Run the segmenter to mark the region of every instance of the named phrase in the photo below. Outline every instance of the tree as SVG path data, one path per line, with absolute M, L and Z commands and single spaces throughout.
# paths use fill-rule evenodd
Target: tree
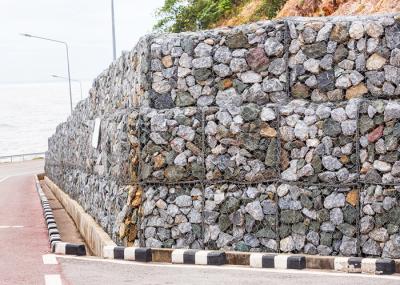
M 154 27 L 159 30 L 173 32 L 191 31 L 210 28 L 212 24 L 214 24 L 220 19 L 227 14 L 242 1 L 234 0 L 165 0 L 164 5 L 157 11 L 157 15 L 160 19 Z

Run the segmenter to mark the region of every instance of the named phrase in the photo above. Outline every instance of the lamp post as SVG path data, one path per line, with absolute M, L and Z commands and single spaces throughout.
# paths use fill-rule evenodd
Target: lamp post
M 116 47 L 115 30 L 115 26 L 114 9 L 114 0 L 111 0 L 111 5 L 112 27 L 112 32 L 113 48 L 113 60 L 116 60 Z
M 72 83 L 73 82 L 75 82 L 79 83 L 80 87 L 80 94 L 81 100 L 83 99 L 82 94 L 82 82 L 80 80 L 74 79 L 71 78 Z M 50 75 L 54 78 L 57 78 L 67 80 L 69 79 L 66 77 L 61 76 L 57 75 Z
M 72 103 L 72 95 L 71 82 L 70 71 L 69 54 L 68 45 L 66 42 L 48 38 L 37 36 L 32 35 L 23 33 L 22 36 L 33 38 L 40 39 L 53 42 L 59 43 L 65 45 L 66 51 L 67 65 L 68 69 L 68 73 L 69 91 L 70 103 L 71 115 L 73 110 Z

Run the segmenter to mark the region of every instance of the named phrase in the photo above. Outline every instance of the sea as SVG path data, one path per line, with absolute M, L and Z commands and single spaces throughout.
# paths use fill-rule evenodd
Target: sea
M 57 82 L 55 83 L 10 84 L 0 84 L 0 156 L 23 154 L 28 153 L 45 152 L 48 147 L 48 138 L 55 132 L 56 126 L 67 119 L 70 114 L 70 105 L 68 84 Z M 74 107 L 81 99 L 81 94 L 79 84 L 75 84 L 72 88 L 73 93 L 72 100 Z M 88 80 L 81 83 L 83 87 L 82 99 L 86 97 L 91 84 Z

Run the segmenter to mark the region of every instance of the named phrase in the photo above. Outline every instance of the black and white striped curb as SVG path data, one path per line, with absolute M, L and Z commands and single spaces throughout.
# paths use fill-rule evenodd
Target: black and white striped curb
M 134 261 L 147 262 L 151 262 L 152 260 L 152 252 L 150 248 L 129 247 L 117 246 L 106 246 L 104 247 L 103 248 L 103 257 L 109 259 L 117 259 Z
M 351 273 L 358 273 L 381 274 L 386 274 L 384 275 L 394 274 L 396 270 L 395 261 L 391 259 L 376 259 L 372 258 L 350 257 L 336 257 L 334 260 L 334 270 Z
M 76 244 L 61 242 L 57 242 L 52 245 L 52 252 L 57 254 L 70 255 L 74 255 L 81 256 L 86 255 L 86 250 L 84 245 L 82 244 Z
M 220 251 L 195 250 L 182 249 L 176 249 L 172 251 L 171 260 L 172 258 L 172 263 L 179 264 L 186 264 L 207 265 L 224 265 L 226 261 L 226 256 L 224 252 Z
M 49 239 L 51 250 L 52 252 L 57 254 L 74 255 L 80 255 L 78 256 L 86 255 L 86 250 L 84 244 L 75 244 L 62 242 L 53 213 L 47 198 L 43 191 L 36 176 L 35 181 L 36 189 L 38 193 L 41 203 L 43 210 L 43 214 L 48 230 Z
M 264 268 L 287 269 L 306 269 L 306 260 L 305 256 L 297 255 L 281 255 L 273 254 L 255 253 L 250 254 L 250 266 L 257 268 Z

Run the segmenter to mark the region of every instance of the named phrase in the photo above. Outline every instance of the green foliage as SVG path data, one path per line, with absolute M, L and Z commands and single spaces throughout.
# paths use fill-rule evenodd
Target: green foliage
M 233 11 L 233 9 L 243 2 L 239 0 L 165 0 L 164 5 L 157 11 L 157 15 L 160 19 L 156 25 L 155 29 L 172 32 L 191 31 L 209 28 L 219 20 Z
M 216 24 L 221 19 L 234 15 L 234 13 L 238 11 L 238 8 L 252 0 L 165 0 L 164 4 L 157 12 L 157 16 L 159 19 L 154 29 L 158 30 L 172 32 L 192 31 L 209 28 Z M 273 18 L 287 0 L 263 0 L 262 4 L 253 14 L 250 20 L 254 21 L 263 18 Z
M 262 4 L 257 10 L 254 14 L 254 20 L 262 18 L 266 18 L 270 19 L 275 17 L 287 0 L 263 0 Z

